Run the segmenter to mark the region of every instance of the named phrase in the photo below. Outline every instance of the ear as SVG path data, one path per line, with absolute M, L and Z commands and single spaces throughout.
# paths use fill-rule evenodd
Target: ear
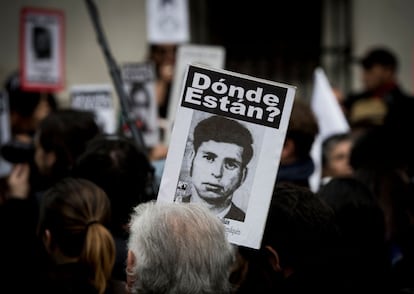
M 52 242 L 52 236 L 50 230 L 46 229 L 43 234 L 43 242 L 48 252 L 51 252 L 52 250 L 52 244 L 51 246 Z
M 126 273 L 127 273 L 126 277 L 127 289 L 132 289 L 135 282 L 135 278 L 136 278 L 134 274 L 133 269 L 136 263 L 136 258 L 133 252 L 129 250 L 128 250 L 126 266 Z
M 134 266 L 135 266 L 136 262 L 136 258 L 134 254 L 131 250 L 128 250 L 127 259 L 127 267 L 126 265 L 127 271 L 131 271 Z
M 48 167 L 52 167 L 56 161 L 56 153 L 53 151 L 49 152 L 48 151 L 45 155 L 45 159 L 47 166 Z
M 280 263 L 279 257 L 277 251 L 275 250 L 270 246 L 265 246 L 265 250 L 267 251 L 268 255 L 268 260 L 270 265 L 271 265 L 275 272 L 281 272 L 282 270 Z
M 281 154 L 281 162 L 284 163 L 289 163 L 291 162 L 291 158 L 294 157 L 295 151 L 295 145 L 292 139 L 286 138 L 286 139 L 283 146 Z

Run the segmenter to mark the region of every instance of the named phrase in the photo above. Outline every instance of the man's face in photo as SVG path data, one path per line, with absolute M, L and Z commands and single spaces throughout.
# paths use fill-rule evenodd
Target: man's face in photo
M 193 159 L 192 168 L 191 172 L 193 185 L 197 192 L 199 197 L 210 203 L 220 202 L 231 196 L 236 189 L 240 186 L 244 177 L 244 169 L 242 165 L 242 161 L 243 147 L 230 143 L 218 142 L 211 140 L 202 143 L 199 147 Z

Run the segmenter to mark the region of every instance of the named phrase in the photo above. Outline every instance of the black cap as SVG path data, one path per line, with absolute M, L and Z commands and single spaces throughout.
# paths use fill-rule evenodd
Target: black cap
M 396 70 L 398 66 L 397 58 L 395 56 L 390 50 L 383 48 L 375 48 L 371 50 L 362 58 L 361 58 L 360 62 L 364 69 L 369 69 L 373 67 L 375 65 L 380 65 L 388 67 L 394 70 Z

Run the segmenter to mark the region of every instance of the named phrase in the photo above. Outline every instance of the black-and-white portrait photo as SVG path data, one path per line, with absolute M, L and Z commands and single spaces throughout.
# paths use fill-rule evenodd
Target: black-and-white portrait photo
M 35 58 L 40 59 L 50 59 L 52 55 L 52 47 L 53 49 L 52 40 L 52 35 L 48 27 L 44 26 L 40 26 L 36 25 L 37 26 L 33 26 L 32 31 L 33 29 L 32 36 L 32 42 L 33 50 Z
M 175 197 L 175 202 L 199 202 L 208 206 L 219 218 L 228 219 L 244 222 L 251 187 L 249 179 L 254 176 L 256 163 L 254 158 L 255 150 L 262 140 L 262 132 L 253 130 L 254 124 L 242 122 L 222 116 L 214 115 L 203 112 L 195 111 L 193 117 L 184 158 Z

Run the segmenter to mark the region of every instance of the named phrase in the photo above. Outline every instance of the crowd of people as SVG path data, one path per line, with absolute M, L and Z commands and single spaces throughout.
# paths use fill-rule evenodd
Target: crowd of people
M 234 120 L 214 115 L 200 122 L 195 129 L 189 176 L 193 180 L 189 194 L 179 197 L 172 203 L 157 201 L 162 162 L 166 158 L 168 146 L 156 146 L 148 151 L 123 133 L 105 134 L 98 125 L 92 112 L 60 108 L 53 93 L 28 93 L 20 89 L 18 78 L 14 73 L 4 86 L 10 100 L 10 119 L 13 145 L 2 146 L 2 155 L 12 163 L 11 173 L 0 179 L 0 257 L 1 293 L 115 293 L 220 293 L 224 294 L 263 293 L 365 293 L 369 291 L 398 294 L 414 293 L 414 188 L 413 146 L 408 134 L 414 123 L 414 98 L 402 89 L 397 80 L 398 60 L 388 48 L 373 48 L 360 61 L 365 89 L 359 94 L 350 93 L 340 104 L 350 125 L 350 132 L 333 134 L 322 141 L 321 156 L 322 169 L 321 184 L 317 191 L 311 191 L 309 180 L 315 168 L 310 152 L 319 130 L 316 117 L 303 96 L 295 98 L 283 147 L 260 248 L 256 249 L 233 244 L 228 241 L 222 218 L 244 222 L 247 213 L 233 202 L 233 194 L 245 180 L 252 155 L 252 139 L 248 129 Z M 157 65 L 158 82 L 156 88 L 159 117 L 165 119 L 173 71 L 176 45 L 151 45 L 150 57 Z M 17 142 L 25 147 L 18 149 Z

